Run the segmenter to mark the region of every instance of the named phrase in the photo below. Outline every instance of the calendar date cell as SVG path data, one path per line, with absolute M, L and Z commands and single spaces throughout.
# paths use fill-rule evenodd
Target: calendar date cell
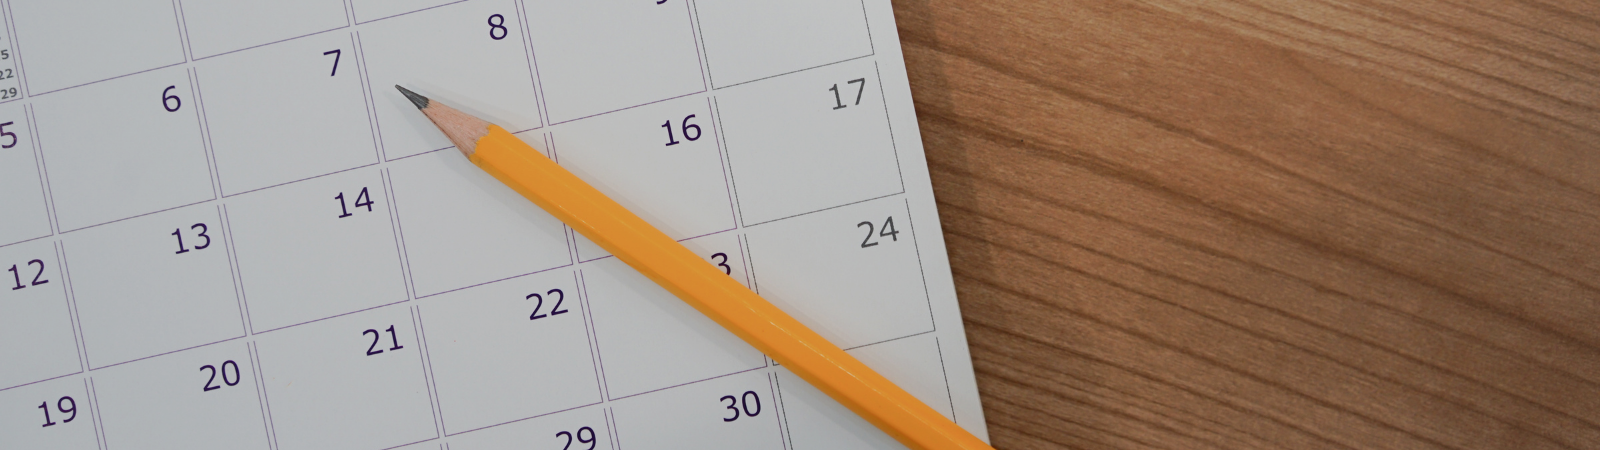
M 446 433 L 456 433 L 601 402 L 598 374 L 594 365 L 576 275 L 570 270 L 556 270 L 449 293 L 427 299 L 419 314 L 427 340 Z
M 766 0 L 699 0 L 695 5 L 704 40 L 713 83 L 718 87 L 732 85 L 872 54 L 873 49 L 861 0 L 821 0 L 802 2 Z
M 526 0 L 533 50 L 551 122 L 557 123 L 703 91 L 705 87 L 686 2 L 677 0 L 660 3 L 650 1 L 577 3 L 551 0 Z
M 452 450 L 494 450 L 510 448 L 537 450 L 609 450 L 617 448 L 611 441 L 608 421 L 604 408 L 593 406 L 536 418 L 452 436 L 450 444 Z
M 211 175 L 201 137 L 199 120 L 188 75 L 181 67 L 140 74 L 45 96 L 35 101 L 34 108 L 41 150 L 59 225 L 63 232 L 203 201 L 214 198 Z
M 761 367 L 766 363 L 761 353 L 615 257 L 586 264 L 583 274 L 592 312 L 598 349 L 610 398 L 617 398 Z
M 282 450 L 336 448 L 381 449 L 437 437 L 423 366 L 422 352 L 410 308 L 393 306 L 344 316 L 259 335 L 257 349 L 278 446 Z M 376 345 L 367 329 L 379 334 Z
M 51 231 L 46 205 L 46 200 L 26 116 L 22 107 L 18 105 L 0 106 L 0 246 L 49 235 Z
M 406 295 L 399 253 L 380 174 L 376 169 L 360 169 L 236 196 L 225 209 L 232 230 L 240 277 L 252 327 L 259 332 L 406 300 Z
M 0 389 L 78 372 L 81 368 L 66 295 L 66 285 L 60 276 L 57 254 L 50 241 L 36 241 L 0 248 L 0 266 L 8 269 L 0 274 L 0 362 Z
M 280 41 L 345 26 L 348 22 L 342 2 L 338 0 L 280 0 L 269 2 L 244 2 L 221 0 L 183 0 L 181 6 L 189 42 L 194 58 L 201 59 L 223 53 Z
M 898 338 L 934 329 L 919 260 L 905 203 L 896 197 L 864 203 L 779 221 L 751 228 L 747 235 L 752 265 L 762 296 L 835 344 L 847 348 Z
M 747 226 L 893 194 L 904 190 L 875 67 L 871 61 L 859 61 L 820 68 L 719 91 L 717 99 L 735 189 L 743 220 Z
M 180 38 L 174 3 L 168 0 L 127 0 L 89 4 L 79 1 L 42 0 L 19 0 L 10 2 L 21 58 L 27 71 L 29 92 L 35 95 L 182 62 L 186 60 Z M 93 30 L 100 35 L 117 37 L 113 39 L 85 39 L 83 30 Z M 51 55 L 72 55 L 68 57 L 47 57 Z
M 351 33 L 326 33 L 239 52 L 203 61 L 196 74 L 205 105 L 206 119 L 223 195 L 231 195 L 375 163 L 378 150 L 367 110 Z
M 362 23 L 396 16 L 452 3 L 460 2 L 462 0 L 351 0 L 357 22 Z
M 217 208 L 203 205 L 154 214 L 74 233 L 63 245 L 90 366 L 96 368 L 237 337 L 245 333 L 226 250 L 222 243 L 226 237 Z M 179 245 L 175 232 L 184 240 Z
M 93 450 L 99 448 L 88 387 L 82 377 L 68 377 L 0 391 L 0 449 Z
M 245 343 L 232 341 L 148 359 L 95 372 L 94 386 L 106 440 L 116 448 L 187 448 L 265 450 L 268 446 L 263 408 L 259 398 L 251 355 Z
M 788 370 L 780 367 L 776 373 L 786 420 L 794 448 L 818 448 L 848 450 L 892 450 L 905 448 L 891 437 Z M 849 351 L 855 357 L 948 418 L 953 417 L 944 370 L 936 341 L 932 334 L 873 345 Z
M 757 371 L 687 385 L 626 399 L 615 403 L 614 414 L 619 442 L 626 443 L 629 449 L 670 449 L 715 447 L 724 448 L 780 450 L 784 448 L 778 422 L 773 388 L 766 371 Z

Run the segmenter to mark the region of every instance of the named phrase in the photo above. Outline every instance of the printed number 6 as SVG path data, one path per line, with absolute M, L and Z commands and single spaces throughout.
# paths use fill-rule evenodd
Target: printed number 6
M 181 107 L 181 99 L 174 95 L 169 95 L 169 92 L 175 88 L 175 86 L 168 86 L 163 92 L 163 105 L 167 112 L 177 112 Z

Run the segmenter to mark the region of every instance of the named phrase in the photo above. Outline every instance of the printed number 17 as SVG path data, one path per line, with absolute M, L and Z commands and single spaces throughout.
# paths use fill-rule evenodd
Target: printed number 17
M 858 106 L 864 93 L 865 83 L 864 78 L 857 79 L 848 81 L 847 84 L 859 84 L 857 95 L 853 104 Z M 837 84 L 834 84 L 829 90 L 833 92 L 836 100 L 836 106 L 832 109 L 836 110 L 845 108 L 848 106 L 843 103 L 839 93 L 839 89 Z

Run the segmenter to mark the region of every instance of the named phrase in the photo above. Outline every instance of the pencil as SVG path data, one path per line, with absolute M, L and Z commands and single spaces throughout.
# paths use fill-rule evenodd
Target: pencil
M 398 89 L 455 144 L 456 148 L 470 161 L 737 336 L 908 447 L 921 450 L 993 449 L 982 441 L 718 269 L 499 126 L 448 107 L 397 85 Z

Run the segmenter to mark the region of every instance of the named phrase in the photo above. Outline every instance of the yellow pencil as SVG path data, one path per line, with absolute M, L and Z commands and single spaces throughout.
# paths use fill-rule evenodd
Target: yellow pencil
M 475 164 L 690 305 L 908 447 L 921 450 L 993 449 L 975 437 L 752 291 L 500 127 L 396 86 Z

